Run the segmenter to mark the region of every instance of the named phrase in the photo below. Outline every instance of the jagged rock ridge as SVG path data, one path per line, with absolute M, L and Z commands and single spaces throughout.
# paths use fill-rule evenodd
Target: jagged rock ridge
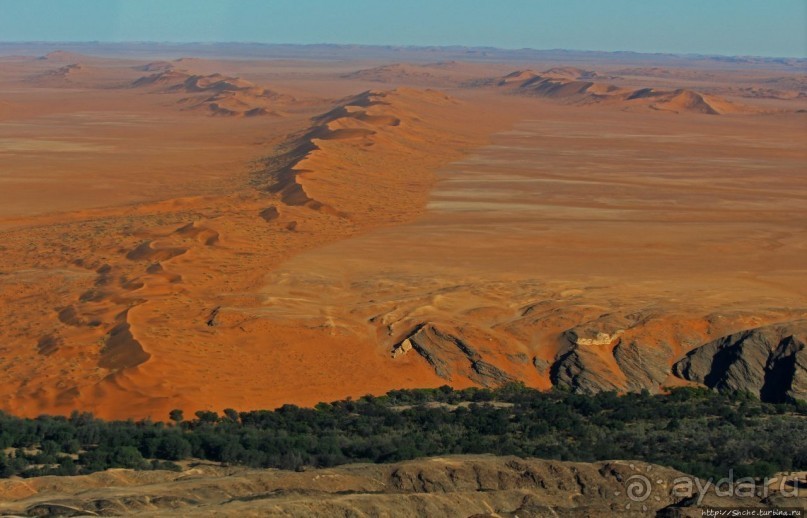
M 807 399 L 807 352 L 804 347 L 807 342 L 807 319 L 742 331 L 708 343 L 692 351 L 674 365 L 673 372 L 679 377 L 700 383 L 720 391 L 749 391 L 766 401 L 777 402 L 792 398 Z

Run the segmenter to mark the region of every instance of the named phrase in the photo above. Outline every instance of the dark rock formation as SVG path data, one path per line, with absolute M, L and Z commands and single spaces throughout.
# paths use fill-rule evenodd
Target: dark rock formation
M 460 374 L 483 386 L 495 386 L 514 380 L 511 376 L 485 359 L 481 353 L 464 339 L 458 336 L 462 334 L 449 329 L 442 329 L 431 323 L 425 323 L 416 327 L 411 334 L 393 349 L 392 353 L 394 358 L 413 349 L 433 367 L 437 375 L 451 382 L 453 374 Z M 458 372 L 454 372 L 454 366 L 459 366 Z
M 557 361 L 552 365 L 550 372 L 550 379 L 555 386 L 577 393 L 591 394 L 603 391 L 617 391 L 622 390 L 622 386 L 616 381 L 618 378 L 611 367 L 597 354 L 582 347 L 577 346 L 559 357 Z
M 669 359 L 672 354 L 671 348 L 665 344 L 657 345 L 652 347 L 644 346 L 636 341 L 621 341 L 613 350 L 614 357 L 619 367 L 626 377 L 626 388 L 631 391 L 639 391 L 646 389 L 652 393 L 658 392 L 670 372 Z
M 807 340 L 807 320 L 798 320 L 785 323 L 769 325 L 736 333 L 708 343 L 690 352 L 673 366 L 673 374 L 684 379 L 697 382 L 720 391 L 750 391 L 765 401 L 776 402 L 792 398 L 807 399 L 807 352 L 804 347 Z

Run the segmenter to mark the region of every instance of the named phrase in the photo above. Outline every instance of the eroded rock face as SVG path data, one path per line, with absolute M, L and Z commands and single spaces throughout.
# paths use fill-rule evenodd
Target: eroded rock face
M 673 479 L 684 474 L 668 468 L 624 462 L 579 463 L 486 456 L 456 456 L 409 461 L 390 465 L 353 465 L 295 473 L 274 470 L 226 469 L 208 467 L 198 473 L 176 474 L 162 472 L 146 474 L 118 469 L 121 482 L 127 478 L 125 491 L 118 492 L 113 488 L 86 487 L 89 481 L 66 478 L 57 491 L 48 488 L 29 497 L 0 504 L 0 511 L 12 511 L 24 516 L 81 516 L 91 514 L 148 514 L 242 516 L 245 511 L 263 516 L 465 516 L 493 514 L 497 516 L 602 516 L 617 514 L 628 516 L 644 516 L 641 508 L 622 514 L 629 502 L 625 490 L 629 477 L 649 470 L 661 483 L 651 505 L 659 509 L 678 500 L 671 493 Z M 103 478 L 103 472 L 90 477 Z
M 807 340 L 807 320 L 798 320 L 785 323 L 765 326 L 732 334 L 706 344 L 690 352 L 673 366 L 673 374 L 684 379 L 697 382 L 720 391 L 750 391 L 766 401 L 777 402 L 792 398 L 807 399 L 807 352 L 804 347 Z
M 652 393 L 656 392 L 670 373 L 669 360 L 673 352 L 669 346 L 663 343 L 654 347 L 648 347 L 634 340 L 628 341 L 622 341 L 614 348 L 613 353 L 616 362 L 626 377 L 626 388 L 631 391 L 639 391 L 646 389 Z
M 554 385 L 574 392 L 587 394 L 605 391 L 638 391 L 646 389 L 657 393 L 667 374 L 671 352 L 670 347 L 644 346 L 635 338 L 623 338 L 626 331 L 641 325 L 644 316 L 638 314 L 632 315 L 604 314 L 598 318 L 578 325 L 563 332 L 562 337 L 566 342 L 566 346 L 556 358 L 550 372 L 550 379 Z
M 767 401 L 780 401 L 790 398 L 807 399 L 807 355 L 804 351 L 807 340 L 807 321 L 797 314 L 779 316 L 741 312 L 714 314 L 697 317 L 659 315 L 649 310 L 630 313 L 598 312 L 598 308 L 586 308 L 577 317 L 578 323 L 561 321 L 570 325 L 553 336 L 544 329 L 558 325 L 554 312 L 542 312 L 538 306 L 530 306 L 516 320 L 486 329 L 473 323 L 449 321 L 410 323 L 395 334 L 389 348 L 393 361 L 405 355 L 418 356 L 448 383 L 472 382 L 484 386 L 496 386 L 516 379 L 535 387 L 535 380 L 580 394 L 591 394 L 604 391 L 661 393 L 675 381 L 673 376 L 723 391 L 749 391 Z M 535 354 L 545 348 L 554 348 L 553 355 Z M 540 333 L 544 335 L 539 343 L 533 338 Z
M 701 516 L 701 506 L 795 507 L 804 504 L 804 499 L 774 491 L 762 497 L 717 496 L 713 485 L 702 495 L 698 494 L 693 478 L 675 470 L 652 464 L 619 460 L 587 463 L 479 455 L 426 458 L 386 465 L 358 464 L 299 472 L 202 465 L 181 472 L 112 470 L 83 477 L 49 477 L 0 480 L 0 514 L 18 516 L 94 516 L 103 515 L 244 517 L 249 516 L 376 516 L 419 517 L 423 516 L 588 517 Z
M 483 351 L 472 345 L 467 337 L 459 338 L 462 334 L 452 329 L 439 327 L 432 323 L 425 323 L 416 327 L 410 335 L 393 348 L 392 353 L 393 359 L 406 353 L 413 349 L 433 367 L 436 374 L 448 381 L 452 380 L 453 375 L 460 374 L 483 386 L 497 386 L 515 379 L 483 357 Z
M 411 341 L 408 339 L 404 339 L 402 342 L 394 347 L 391 354 L 392 358 L 397 358 L 405 354 L 410 351 L 413 347 Z
M 621 379 L 618 374 L 601 355 L 577 346 L 557 359 L 550 372 L 550 379 L 555 386 L 577 393 L 591 394 L 603 391 L 618 391 L 622 389 L 622 384 L 617 381 Z

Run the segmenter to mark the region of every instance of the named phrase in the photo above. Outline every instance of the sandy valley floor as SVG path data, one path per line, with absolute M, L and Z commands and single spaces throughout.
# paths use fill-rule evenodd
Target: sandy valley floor
M 703 62 L 660 69 L 605 61 L 567 67 L 504 63 L 437 61 L 396 64 L 380 60 L 128 59 L 56 52 L 43 56 L 0 58 L 0 409 L 24 415 L 90 410 L 104 417 L 165 417 L 170 409 L 264 408 L 288 402 L 306 404 L 404 387 L 501 383 L 513 378 L 544 389 L 555 383 L 577 383 L 582 389 L 651 390 L 686 382 L 672 375 L 671 366 L 694 347 L 740 330 L 807 318 L 807 114 L 807 77 L 778 64 L 708 68 Z

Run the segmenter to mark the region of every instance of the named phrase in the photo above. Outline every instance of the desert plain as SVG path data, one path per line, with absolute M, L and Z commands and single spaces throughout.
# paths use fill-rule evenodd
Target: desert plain
M 304 405 L 401 388 L 500 384 L 515 380 L 537 388 L 660 392 L 683 383 L 749 390 L 770 401 L 807 394 L 807 77 L 803 60 L 651 56 L 618 53 L 478 52 L 444 49 L 229 47 L 48 47 L 0 45 L 0 410 L 23 416 L 90 411 L 103 418 L 165 418 L 170 411 L 274 408 L 285 403 Z

